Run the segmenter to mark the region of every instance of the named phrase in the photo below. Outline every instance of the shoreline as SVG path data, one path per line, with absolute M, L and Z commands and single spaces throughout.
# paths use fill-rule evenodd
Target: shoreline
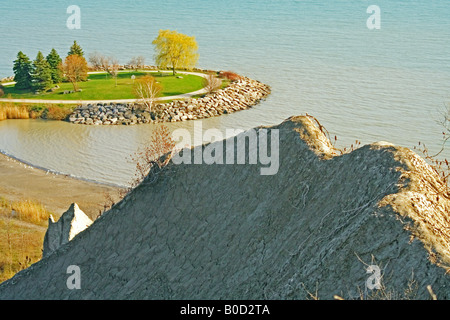
M 13 157 L 0 153 L 0 196 L 10 201 L 29 200 L 38 201 L 55 214 L 57 218 L 68 209 L 72 203 L 77 203 L 81 209 L 93 220 L 105 209 L 105 204 L 108 202 L 107 195 L 110 195 L 114 202 L 120 200 L 119 193 L 123 188 L 116 186 L 104 184 L 92 181 L 84 180 L 66 175 L 44 170 L 40 168 L 32 166 Z
M 10 161 L 14 161 L 21 164 L 26 168 L 33 168 L 39 170 L 43 172 L 47 175 L 47 174 L 51 174 L 77 180 L 84 182 L 91 183 L 108 187 L 123 189 L 127 186 L 122 186 L 117 184 L 102 182 L 91 179 L 84 178 L 76 176 L 66 173 L 57 171 L 36 165 L 30 162 L 23 160 L 5 152 L 4 150 L 0 149 L 0 155 L 6 156 Z

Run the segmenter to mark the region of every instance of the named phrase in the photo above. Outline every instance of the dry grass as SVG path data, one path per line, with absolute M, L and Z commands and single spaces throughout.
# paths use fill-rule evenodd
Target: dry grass
M 42 225 L 46 223 L 49 217 L 50 213 L 42 204 L 36 201 L 30 200 L 14 201 L 10 202 L 3 198 L 0 198 L 0 216 L 5 216 L 10 218 L 14 218 L 26 222 L 28 222 L 39 225 Z
M 37 224 L 42 224 L 48 220 L 50 214 L 41 203 L 28 200 L 23 201 L 17 201 L 12 203 L 11 206 L 12 210 L 17 213 L 19 220 L 25 221 Z
M 24 224 L 16 219 L 10 218 L 0 217 L 0 283 L 10 278 L 19 271 L 28 267 L 32 264 L 40 260 L 42 256 L 42 246 L 45 233 L 45 227 L 39 227 L 29 224 Z
M 26 268 L 41 259 L 42 255 L 42 247 L 46 229 L 45 225 L 49 216 L 49 212 L 40 203 L 33 201 L 9 201 L 4 198 L 0 197 L 0 282 L 4 281 L 10 278 L 19 271 Z
M 28 119 L 30 118 L 30 114 L 26 106 L 21 105 L 19 106 L 15 105 L 12 103 L 8 103 L 6 104 L 0 104 L 0 122 L 1 120 L 14 119 Z
M 73 111 L 75 105 L 68 105 L 40 104 L 22 104 L 20 105 L 12 103 L 6 102 L 8 103 L 0 103 L 0 120 L 15 119 L 34 119 L 41 118 L 51 120 L 65 120 Z

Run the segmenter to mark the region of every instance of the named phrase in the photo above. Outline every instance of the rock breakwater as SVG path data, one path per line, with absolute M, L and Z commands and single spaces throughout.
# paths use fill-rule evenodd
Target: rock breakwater
M 146 110 L 141 103 L 107 103 L 87 104 L 78 106 L 68 118 L 68 121 L 75 124 L 96 125 L 131 125 L 158 122 L 171 122 L 193 120 L 207 118 L 235 112 L 248 109 L 257 104 L 271 93 L 270 87 L 256 80 L 244 77 L 241 77 L 239 80 L 231 82 L 229 86 L 200 98 L 190 98 L 183 100 L 177 100 L 167 103 L 159 103 L 155 104 L 152 110 Z

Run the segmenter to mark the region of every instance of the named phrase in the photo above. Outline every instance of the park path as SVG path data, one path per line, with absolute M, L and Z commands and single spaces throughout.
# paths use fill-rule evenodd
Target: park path
M 56 100 L 34 99 L 16 99 L 0 98 L 0 102 L 30 103 L 55 104 L 90 104 L 101 103 L 105 104 L 110 103 L 131 103 L 138 102 L 140 99 L 128 99 L 96 100 Z M 154 100 L 158 101 L 174 100 L 181 99 L 185 99 L 189 98 L 193 96 L 207 93 L 207 89 L 203 88 L 196 91 L 178 95 L 162 97 L 159 97 Z M 200 76 L 206 78 L 207 75 L 203 73 L 180 71 L 177 71 L 177 73 L 182 74 L 187 74 Z M 1 85 L 10 85 L 16 82 L 10 82 L 8 83 L 4 83 Z M 89 74 L 102 73 L 103 71 L 97 72 L 89 72 Z M 156 71 L 148 71 L 151 72 L 158 72 Z

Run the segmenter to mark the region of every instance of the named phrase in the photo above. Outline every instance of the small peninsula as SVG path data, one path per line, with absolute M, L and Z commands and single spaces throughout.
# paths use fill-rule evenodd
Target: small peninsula
M 64 61 L 54 49 L 45 57 L 40 50 L 33 62 L 20 50 L 14 63 L 14 77 L 6 79 L 0 85 L 0 120 L 9 119 L 38 118 L 69 121 L 74 124 L 99 125 L 128 125 L 161 122 L 173 122 L 208 118 L 251 108 L 271 93 L 271 89 L 268 85 L 230 71 L 215 71 L 196 68 L 198 58 L 196 38 L 168 30 L 160 30 L 159 36 L 151 43 L 155 46 L 155 66 L 145 65 L 145 58 L 141 56 L 134 57 L 126 64 L 121 64 L 114 56 L 106 56 L 97 52 L 91 52 L 87 61 L 84 51 L 75 40 Z

